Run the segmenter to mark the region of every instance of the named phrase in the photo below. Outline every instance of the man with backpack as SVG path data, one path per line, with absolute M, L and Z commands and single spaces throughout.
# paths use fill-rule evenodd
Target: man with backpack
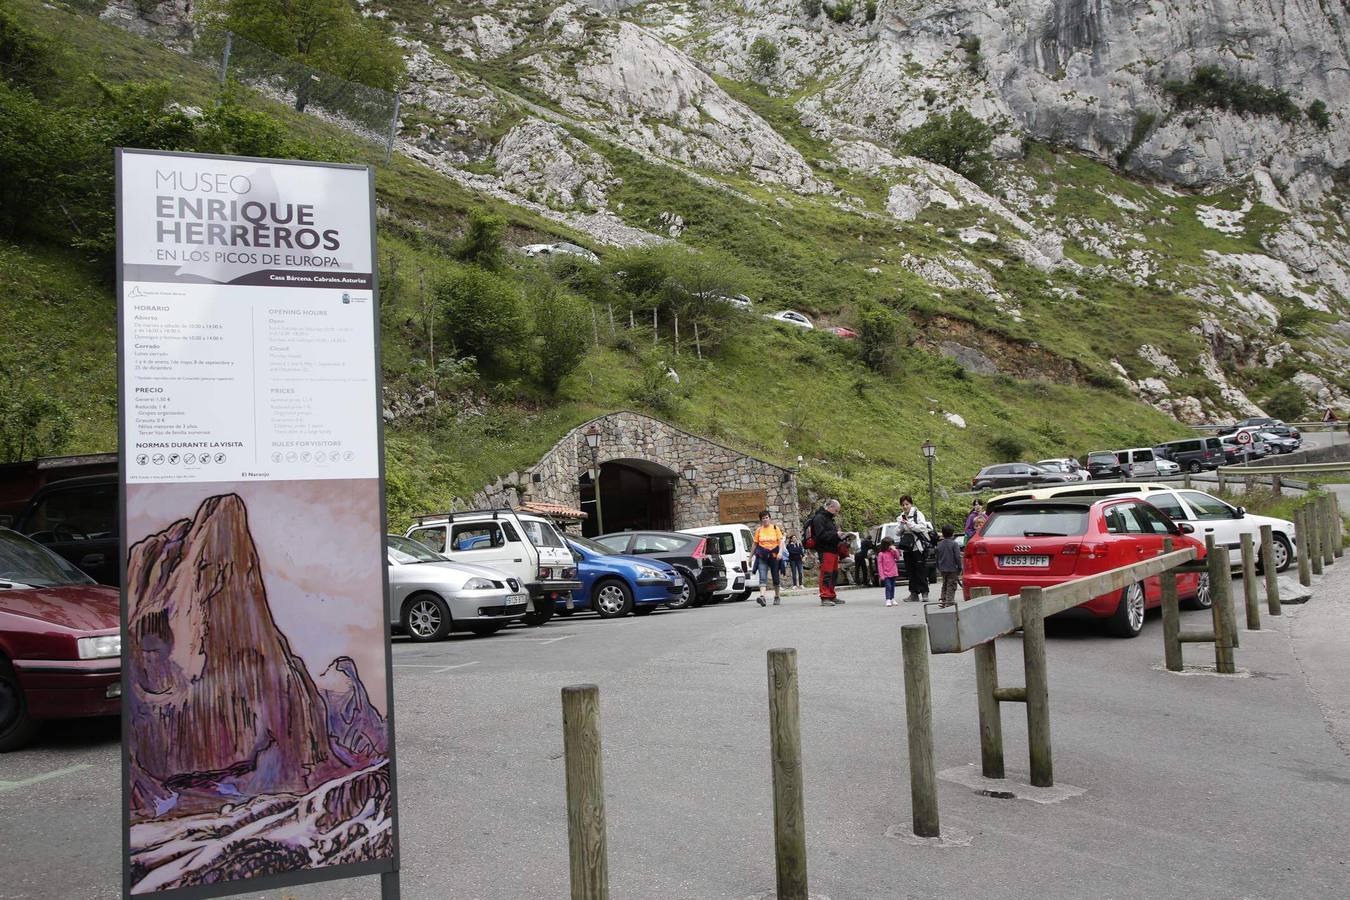
M 835 590 L 840 556 L 848 553 L 848 546 L 839 530 L 835 519 L 841 505 L 837 499 L 829 499 L 812 516 L 807 522 L 803 532 L 805 548 L 817 552 L 819 559 L 819 590 L 821 606 L 843 605 L 844 601 L 838 597 Z

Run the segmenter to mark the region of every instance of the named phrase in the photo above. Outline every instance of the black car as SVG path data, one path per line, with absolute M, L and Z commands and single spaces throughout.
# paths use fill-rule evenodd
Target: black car
M 1089 453 L 1086 459 L 1086 465 L 1089 471 L 1090 478 L 1094 480 L 1119 479 L 1124 478 L 1124 470 L 1114 451 L 1094 451 Z
M 995 489 L 1033 484 L 1051 485 L 1068 483 L 1077 479 L 1036 465 L 1024 463 L 1007 463 L 983 467 L 972 481 L 972 488 L 976 490 Z
M 1224 455 L 1220 439 L 1215 437 L 1198 437 L 1184 440 L 1169 441 L 1154 448 L 1155 454 L 1178 464 L 1182 470 L 1197 473 L 1207 469 L 1214 469 L 1225 463 Z
M 113 586 L 120 585 L 118 501 L 117 475 L 105 474 L 80 477 L 51 482 L 41 487 L 15 521 L 13 529 L 66 559 L 100 583 Z
M 639 531 L 635 532 L 618 532 L 599 536 L 594 540 L 619 554 L 635 556 L 648 556 L 668 563 L 676 568 L 684 578 L 686 587 L 679 599 L 671 601 L 668 605 L 673 608 L 697 606 L 709 601 L 717 591 L 723 590 L 727 584 L 727 569 L 715 545 L 710 545 L 704 536 L 675 532 Z

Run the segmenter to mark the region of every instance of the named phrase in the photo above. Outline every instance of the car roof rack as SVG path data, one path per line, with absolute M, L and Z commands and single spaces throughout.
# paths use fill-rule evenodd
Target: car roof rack
M 497 519 L 503 513 L 514 515 L 516 511 L 508 507 L 488 507 L 490 508 L 457 510 L 419 514 L 413 517 L 416 524 L 424 524 L 427 520 L 438 519 L 444 519 L 448 522 L 453 522 L 456 516 L 471 515 L 478 515 L 486 513 L 491 513 L 493 520 Z

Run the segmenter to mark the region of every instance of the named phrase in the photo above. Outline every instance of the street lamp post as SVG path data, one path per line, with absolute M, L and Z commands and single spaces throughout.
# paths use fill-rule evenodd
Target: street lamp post
M 930 439 L 922 445 L 922 452 L 927 464 L 929 503 L 928 513 L 930 520 L 936 522 L 935 498 L 933 474 L 933 465 L 937 449 Z
M 593 426 L 585 432 L 586 444 L 590 451 L 592 465 L 589 472 L 591 478 L 594 495 L 597 534 L 604 534 L 600 484 L 600 466 L 598 460 L 598 452 L 601 440 L 601 433 L 597 427 Z

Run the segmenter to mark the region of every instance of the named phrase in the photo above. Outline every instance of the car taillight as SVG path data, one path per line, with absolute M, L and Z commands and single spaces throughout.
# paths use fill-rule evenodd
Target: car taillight
M 1067 544 L 1062 551 L 1062 555 L 1075 555 L 1089 559 L 1106 558 L 1108 546 L 1104 544 L 1085 542 Z
M 552 570 L 550 567 L 540 566 L 538 570 L 538 577 L 542 580 L 548 580 L 552 578 Z
M 704 559 L 707 555 L 706 551 L 707 545 L 706 539 L 701 539 L 695 547 L 691 555 L 695 559 Z
M 967 548 L 972 555 L 988 555 L 989 551 L 987 545 L 981 542 L 972 545 Z
M 570 580 L 576 577 L 576 568 L 563 568 L 560 572 L 560 577 L 565 580 Z

